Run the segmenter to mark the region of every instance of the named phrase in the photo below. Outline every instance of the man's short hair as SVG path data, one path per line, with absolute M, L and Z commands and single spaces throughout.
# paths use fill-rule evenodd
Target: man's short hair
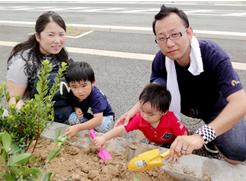
M 152 24 L 152 26 L 153 32 L 156 36 L 155 25 L 158 20 L 162 20 L 164 18 L 168 16 L 172 13 L 174 13 L 178 15 L 182 20 L 185 27 L 186 28 L 190 27 L 189 26 L 189 21 L 187 16 L 183 11 L 178 9 L 179 8 L 171 7 L 167 7 L 163 5 L 162 5 L 160 10 L 155 16 L 155 18 Z

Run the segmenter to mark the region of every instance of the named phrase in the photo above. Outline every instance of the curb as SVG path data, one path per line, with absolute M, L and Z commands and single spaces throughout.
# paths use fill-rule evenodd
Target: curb
M 246 180 L 245 165 L 233 165 L 221 160 L 213 159 L 208 159 L 210 158 L 195 155 L 191 155 L 180 157 L 180 163 L 178 164 L 165 163 L 164 160 L 165 165 L 161 167 L 165 172 L 175 179 L 182 181 L 188 180 L 189 181 L 209 181 L 207 180 L 216 181 L 237 181 Z M 123 138 L 119 137 L 108 141 L 105 147 L 109 152 L 124 153 L 128 150 L 128 145 L 133 142 Z M 89 130 L 79 132 L 73 139 L 67 141 L 69 144 L 86 148 L 93 144 L 91 139 L 89 135 Z M 64 134 L 66 129 L 69 125 L 54 122 L 50 127 L 46 129 L 44 133 L 42 134 L 42 138 L 53 139 L 55 132 L 61 129 L 61 135 Z M 138 143 L 136 153 L 135 151 L 135 156 L 146 151 L 157 148 L 160 149 L 160 154 L 168 150 L 166 148 L 158 147 L 142 143 Z M 102 133 L 96 133 L 99 135 Z

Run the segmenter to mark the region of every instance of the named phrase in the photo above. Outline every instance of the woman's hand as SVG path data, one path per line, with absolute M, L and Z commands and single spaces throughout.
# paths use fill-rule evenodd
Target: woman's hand
M 9 103 L 8 101 L 8 106 L 10 105 L 16 104 L 16 106 L 16 108 L 20 109 L 22 106 L 23 104 L 24 106 L 24 101 L 21 99 L 17 104 L 16 103 L 15 99 L 17 96 L 18 94 L 21 97 L 23 97 L 25 92 L 27 88 L 27 86 L 22 86 L 12 81 L 8 80 L 7 81 L 7 85 L 10 98 Z

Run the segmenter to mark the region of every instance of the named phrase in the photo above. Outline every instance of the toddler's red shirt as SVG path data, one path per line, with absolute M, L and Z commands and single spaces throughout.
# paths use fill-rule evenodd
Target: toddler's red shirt
M 154 128 L 141 117 L 141 114 L 136 115 L 128 124 L 125 128 L 127 132 L 129 132 L 138 129 L 143 132 L 143 133 L 148 140 L 155 143 L 160 144 L 164 144 L 168 143 L 171 144 L 177 136 L 183 135 L 186 130 L 188 135 L 189 133 L 187 129 L 176 117 L 173 113 L 169 111 L 169 112 L 161 117 L 161 120 L 157 128 Z

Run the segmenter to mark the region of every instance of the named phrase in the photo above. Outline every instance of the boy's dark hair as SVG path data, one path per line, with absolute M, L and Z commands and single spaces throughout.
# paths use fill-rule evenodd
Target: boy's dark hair
M 86 62 L 74 62 L 67 68 L 65 74 L 65 78 L 68 84 L 71 82 L 79 82 L 83 80 L 84 81 L 89 80 L 91 83 L 95 81 L 94 71 L 93 70 L 91 66 Z
M 167 111 L 168 111 L 171 101 L 171 95 L 169 91 L 165 88 L 159 84 L 155 83 L 150 83 L 144 88 L 139 97 L 139 100 L 141 104 L 146 104 L 144 103 L 150 102 L 151 106 L 152 107 L 161 112 L 164 113 Z
M 171 13 L 175 13 L 176 14 L 183 20 L 183 23 L 186 29 L 187 28 L 189 27 L 189 21 L 187 16 L 183 11 L 178 9 L 179 8 L 171 7 L 167 7 L 163 5 L 162 5 L 160 10 L 155 16 L 155 18 L 152 24 L 153 33 L 156 35 L 155 27 L 156 21 L 161 20 L 166 17 L 170 15 Z

